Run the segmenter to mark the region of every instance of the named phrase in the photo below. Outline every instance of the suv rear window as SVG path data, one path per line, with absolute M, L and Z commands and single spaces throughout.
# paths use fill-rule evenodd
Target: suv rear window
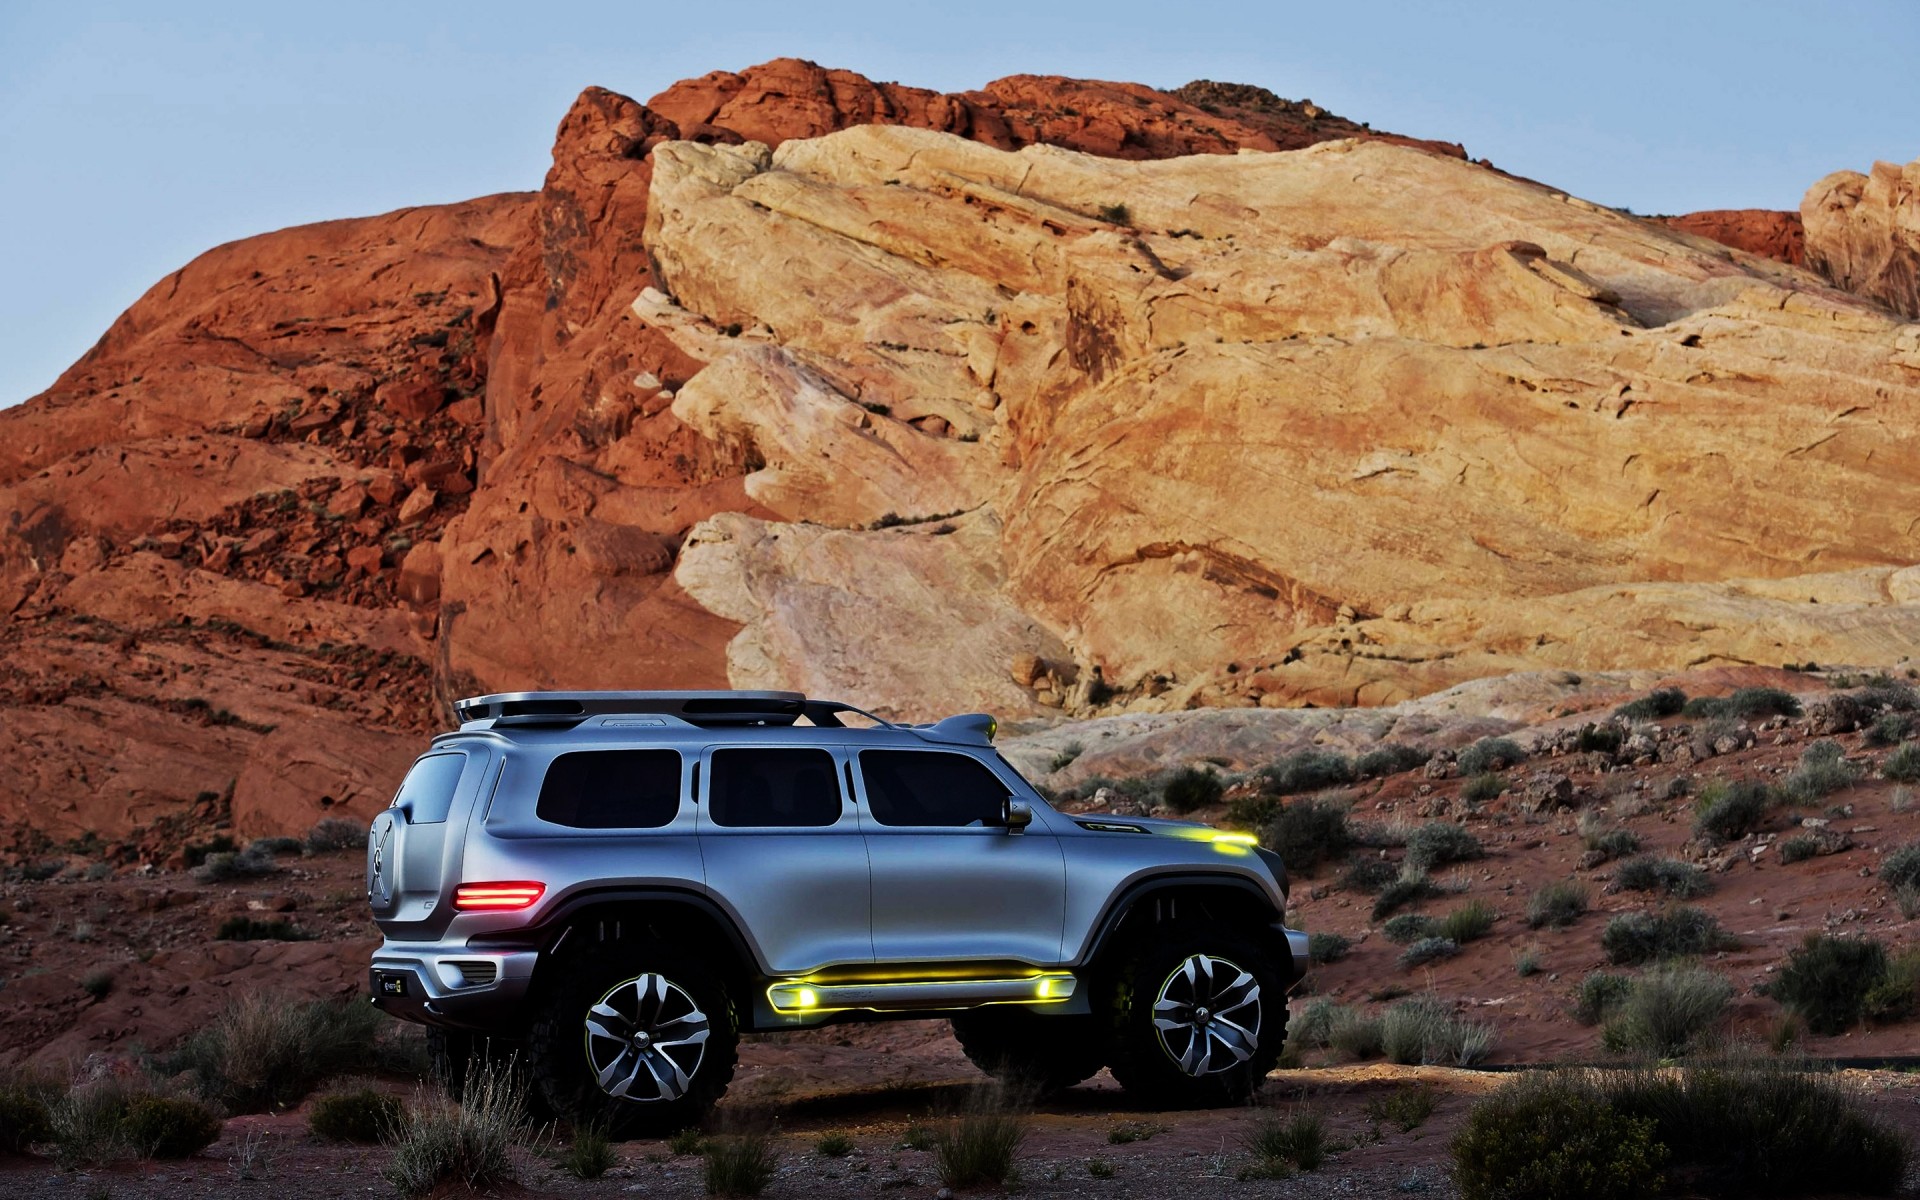
M 418 760 L 405 777 L 394 800 L 394 806 L 407 805 L 409 825 L 442 823 L 447 820 L 454 795 L 462 775 L 468 757 L 464 753 L 450 752 L 428 755 Z
M 872 750 L 858 754 L 869 805 L 876 822 L 891 826 L 934 826 L 961 827 L 997 824 L 1010 789 L 982 764 L 964 753 Z
M 681 796 L 681 755 L 676 751 L 661 749 L 569 752 L 556 757 L 547 770 L 536 807 L 536 816 L 547 823 L 577 828 L 659 828 L 671 823 L 679 811 Z
M 814 827 L 834 825 L 841 815 L 842 803 L 832 754 L 816 749 L 755 749 L 716 750 L 711 755 L 710 816 L 716 825 L 728 827 Z

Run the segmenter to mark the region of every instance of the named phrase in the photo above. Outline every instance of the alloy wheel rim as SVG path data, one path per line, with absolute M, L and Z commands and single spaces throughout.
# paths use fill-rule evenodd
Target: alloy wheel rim
M 710 1030 L 709 1019 L 685 990 L 658 973 L 646 973 L 614 985 L 589 1011 L 585 1019 L 585 1052 L 599 1088 L 609 1096 L 634 1102 L 676 1101 L 685 1095 L 700 1067 Z
M 1198 953 L 1187 958 L 1169 974 L 1156 995 L 1153 1016 L 1155 1029 L 1164 1052 L 1184 1074 L 1197 1078 L 1221 1073 L 1248 1063 L 1259 1046 L 1262 1013 L 1259 983 L 1250 973 L 1227 959 Z

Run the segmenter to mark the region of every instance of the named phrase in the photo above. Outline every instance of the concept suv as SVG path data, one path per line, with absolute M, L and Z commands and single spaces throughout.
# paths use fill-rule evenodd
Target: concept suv
M 1306 936 L 1283 927 L 1288 882 L 1281 860 L 1246 837 L 1178 821 L 1065 815 L 1051 808 L 993 748 L 994 719 L 960 715 L 929 725 L 894 725 L 841 703 L 765 692 L 515 692 L 460 701 L 458 731 L 437 736 L 370 829 L 366 892 L 385 939 L 370 967 L 373 1001 L 388 1013 L 424 1024 L 454 1089 L 480 1053 L 518 1054 L 553 1113 L 629 1135 L 693 1124 L 722 1096 L 735 1069 L 738 1035 L 874 1019 L 947 1018 L 969 1058 L 989 1072 L 1050 1088 L 1073 1085 L 1107 1066 L 1121 1084 L 1163 1106 L 1211 1106 L 1242 1100 L 1277 1063 L 1286 1029 L 1286 995 L 1307 969 Z

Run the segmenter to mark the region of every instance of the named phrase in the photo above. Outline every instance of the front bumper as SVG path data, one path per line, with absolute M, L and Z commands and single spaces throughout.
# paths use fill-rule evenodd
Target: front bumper
M 1310 966 L 1309 947 L 1309 935 L 1305 932 L 1288 928 L 1283 924 L 1273 925 L 1274 934 L 1284 941 L 1292 969 L 1288 984 L 1288 991 L 1293 990 L 1305 977 Z
M 370 966 L 369 987 L 374 1005 L 390 1015 L 421 1024 L 496 1033 L 519 1021 L 538 956 L 538 951 L 475 951 L 451 949 L 443 945 L 412 945 L 388 942 L 375 953 Z

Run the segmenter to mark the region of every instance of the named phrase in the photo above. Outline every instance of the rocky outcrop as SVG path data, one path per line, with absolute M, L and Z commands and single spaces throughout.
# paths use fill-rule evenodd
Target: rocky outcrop
M 1708 210 L 1652 219 L 1667 227 L 1704 237 L 1748 253 L 1795 265 L 1805 262 L 1804 227 L 1799 213 L 1760 209 Z
M 1877 161 L 1866 176 L 1854 171 L 1835 172 L 1816 183 L 1802 200 L 1800 214 L 1806 226 L 1808 264 L 1845 289 L 1878 301 L 1909 318 L 1920 317 L 1920 159 L 1903 166 Z

